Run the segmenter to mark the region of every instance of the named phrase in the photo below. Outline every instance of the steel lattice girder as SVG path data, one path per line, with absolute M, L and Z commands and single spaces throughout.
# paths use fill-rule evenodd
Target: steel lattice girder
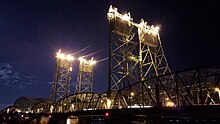
M 215 66 L 213 67 L 199 68 L 177 72 L 172 73 L 159 76 L 142 81 L 138 83 L 133 84 L 118 91 L 115 97 L 115 100 L 113 104 L 113 108 L 117 108 L 124 107 L 126 108 L 130 106 L 137 106 L 141 107 L 146 106 L 167 106 L 167 101 L 172 102 L 176 106 L 182 106 L 203 105 L 216 104 L 220 102 L 217 92 L 213 89 L 220 86 L 220 66 Z M 131 92 L 133 92 L 134 96 L 131 96 Z
M 57 58 L 55 74 L 54 75 L 54 79 L 51 89 L 50 99 L 52 103 L 55 103 L 61 99 L 69 95 L 70 89 L 69 90 L 70 86 L 71 76 L 72 63 L 71 61 L 59 59 Z
M 105 102 L 107 98 L 106 94 L 94 93 L 77 93 L 79 94 L 74 94 L 64 98 L 56 103 L 55 107 L 54 112 L 70 112 L 77 111 L 88 110 L 105 109 Z
M 170 105 L 166 104 L 169 102 L 173 103 L 174 106 L 178 107 L 183 106 L 206 105 L 214 105 L 220 103 L 219 94 L 215 90 L 216 87 L 220 87 L 220 65 L 216 65 L 214 66 L 210 66 L 201 68 L 197 68 L 180 71 L 162 75 L 144 80 L 134 84 L 132 84 L 119 90 L 116 92 L 112 92 L 112 97 L 111 102 L 112 100 L 111 108 L 119 109 L 120 108 L 130 108 L 134 107 L 139 108 L 158 106 L 165 107 Z M 107 94 L 103 93 L 104 94 L 98 93 L 80 93 L 78 94 L 74 94 L 66 97 L 57 102 L 54 111 L 57 112 L 69 112 L 85 110 L 91 110 L 106 109 Z
M 121 14 L 117 12 L 117 8 L 110 6 L 109 11 L 107 15 L 110 23 L 109 38 L 109 92 L 114 92 L 124 87 L 142 80 L 171 72 L 166 59 L 162 46 L 158 32 L 157 32 L 159 28 L 155 28 L 153 25 L 151 26 L 148 25 L 142 20 L 140 24 L 133 22 L 133 20 L 130 16 L 130 13 L 126 14 Z M 154 29 L 157 29 L 156 33 Z

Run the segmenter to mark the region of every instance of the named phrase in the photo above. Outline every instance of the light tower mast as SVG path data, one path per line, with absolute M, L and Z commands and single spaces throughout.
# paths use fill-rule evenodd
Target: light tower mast
M 119 90 L 119 89 L 136 82 L 144 80 L 144 79 L 164 74 L 170 73 L 170 69 L 167 62 L 162 46 L 158 32 L 159 28 L 152 25 L 148 25 L 142 19 L 140 23 L 134 22 L 132 18 L 130 13 L 122 14 L 118 12 L 117 8 L 110 6 L 107 16 L 109 20 L 110 25 L 109 38 L 109 89 L 108 89 L 110 93 Z
M 70 89 L 71 74 L 72 70 L 72 65 L 73 59 L 74 59 L 72 55 L 68 54 L 61 53 L 61 51 L 60 49 L 57 53 L 56 58 L 56 68 L 53 81 L 52 88 L 51 87 L 50 101 L 53 103 L 55 103 L 61 99 L 69 95 Z
M 96 63 L 96 61 L 91 58 L 91 60 L 86 60 L 85 58 L 81 57 L 79 58 L 79 62 L 80 60 L 78 73 L 77 80 L 75 89 L 75 93 L 91 92 L 93 92 L 93 78 L 94 66 Z

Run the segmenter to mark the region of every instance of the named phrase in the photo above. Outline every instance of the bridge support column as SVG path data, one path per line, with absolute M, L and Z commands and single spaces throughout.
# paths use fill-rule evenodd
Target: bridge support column
M 156 97 L 156 106 L 158 107 L 162 107 L 162 105 L 160 101 L 159 90 L 159 86 L 158 82 L 155 83 Z

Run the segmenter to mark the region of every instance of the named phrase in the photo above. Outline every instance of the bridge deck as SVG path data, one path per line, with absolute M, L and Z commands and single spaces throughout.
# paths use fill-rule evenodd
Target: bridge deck
M 136 108 L 118 109 L 96 110 L 79 111 L 68 113 L 64 113 L 42 114 L 23 114 L 22 116 L 22 113 L 18 114 L 19 113 L 3 114 L 1 116 L 0 123 L 11 123 L 15 122 L 21 124 L 27 123 L 31 123 L 35 124 L 42 122 L 43 117 L 45 122 L 47 123 L 56 124 L 65 124 L 71 122 L 69 121 L 76 123 L 102 123 L 107 124 L 105 123 L 123 124 L 134 123 L 138 124 L 153 123 L 220 123 L 220 106 L 218 105 L 211 105 L 207 106 L 191 106 L 175 108 L 170 108 L 166 107 L 160 108 L 161 107 L 144 108 L 134 109 Z

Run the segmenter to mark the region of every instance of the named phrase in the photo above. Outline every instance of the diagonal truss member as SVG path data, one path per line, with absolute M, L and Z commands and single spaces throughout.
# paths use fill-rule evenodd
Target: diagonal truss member
M 166 59 L 158 32 L 159 28 L 152 25 L 148 25 L 143 19 L 139 23 L 135 23 L 131 17 L 130 13 L 120 14 L 115 7 L 110 6 L 107 16 L 110 24 L 109 37 L 109 92 L 113 92 L 117 91 L 122 88 L 134 83 L 153 77 L 171 72 Z
M 76 85 L 75 89 L 75 93 L 91 92 L 93 92 L 93 78 L 94 66 L 96 63 L 96 61 L 92 59 L 87 61 L 87 60 L 82 57 L 80 57 L 79 60 L 80 60 L 78 73 Z
M 71 74 L 72 70 L 72 66 L 73 56 L 64 54 L 63 52 L 62 54 L 60 49 L 56 57 L 56 69 L 55 71 L 53 83 L 51 88 L 50 101 L 53 103 L 55 103 L 65 97 L 69 95 L 70 89 Z

